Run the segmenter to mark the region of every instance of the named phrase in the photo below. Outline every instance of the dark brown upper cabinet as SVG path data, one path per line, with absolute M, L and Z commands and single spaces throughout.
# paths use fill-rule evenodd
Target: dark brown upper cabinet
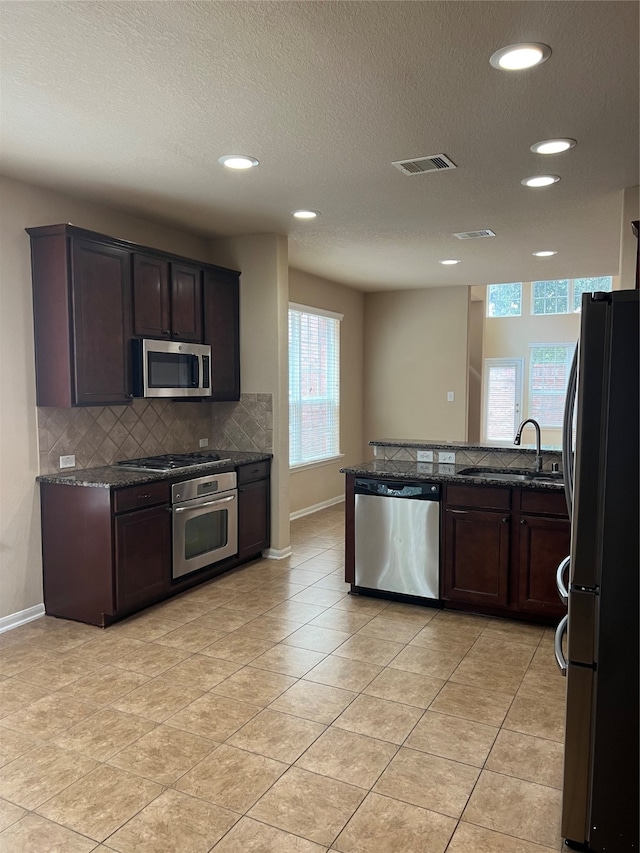
M 86 238 L 68 225 L 27 229 L 31 237 L 36 368 L 37 405 L 55 407 L 85 405 L 122 404 L 130 401 L 129 339 L 131 335 L 130 255 L 125 249 Z
M 212 401 L 240 400 L 239 321 L 239 273 L 222 269 L 207 269 L 204 273 L 204 322 L 205 336 L 204 343 L 211 346 L 212 354 Z
M 131 337 L 154 338 L 209 344 L 212 349 L 212 401 L 239 400 L 240 394 L 239 337 L 239 272 L 198 262 L 66 224 L 26 229 L 31 238 L 37 389 L 37 405 L 55 407 L 128 403 L 132 400 L 130 363 Z
M 134 332 L 137 337 L 172 339 L 198 343 L 202 342 L 202 270 L 197 267 L 179 263 L 172 263 L 166 260 L 136 253 L 133 260 Z

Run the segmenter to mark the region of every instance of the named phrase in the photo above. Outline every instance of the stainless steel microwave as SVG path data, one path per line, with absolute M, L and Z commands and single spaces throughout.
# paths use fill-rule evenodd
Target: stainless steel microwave
M 133 393 L 135 397 L 156 398 L 182 398 L 211 396 L 211 347 L 206 345 L 145 339 L 134 339 L 132 343 Z

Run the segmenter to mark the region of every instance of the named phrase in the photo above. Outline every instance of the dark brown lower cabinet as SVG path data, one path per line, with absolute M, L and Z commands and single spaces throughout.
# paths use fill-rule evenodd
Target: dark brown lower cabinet
M 59 483 L 41 483 L 41 499 L 44 599 L 47 614 L 101 626 L 105 626 L 149 605 L 208 580 L 260 554 L 270 543 L 270 459 L 238 467 L 239 550 L 237 555 L 172 581 L 172 517 L 170 504 L 171 484 L 168 480 L 150 481 L 145 484 L 114 489 L 76 486 Z
M 507 606 L 509 593 L 510 516 L 502 512 L 446 508 L 444 526 L 445 543 L 443 567 L 444 597 L 449 600 L 491 606 Z
M 518 596 L 518 607 L 522 611 L 562 618 L 566 609 L 559 599 L 556 584 L 556 570 L 561 560 L 569 554 L 570 538 L 570 524 L 569 519 L 523 515 L 518 519 L 519 573 Z
M 451 606 L 499 615 L 543 618 L 550 623 L 562 617 L 567 610 L 559 598 L 556 586 L 556 570 L 561 560 L 568 555 L 570 546 L 570 527 L 563 493 L 523 488 L 510 489 L 467 486 L 447 486 L 445 490 L 442 554 L 442 596 Z M 477 509 L 482 504 L 503 509 Z
M 169 592 L 171 575 L 171 516 L 166 505 L 122 514 L 115 518 L 115 588 L 116 610 L 121 611 L 129 611 Z
M 257 555 L 262 551 L 268 548 L 270 543 L 270 480 L 268 479 L 270 464 L 268 461 L 252 465 L 243 466 L 238 469 L 238 559 L 245 559 Z

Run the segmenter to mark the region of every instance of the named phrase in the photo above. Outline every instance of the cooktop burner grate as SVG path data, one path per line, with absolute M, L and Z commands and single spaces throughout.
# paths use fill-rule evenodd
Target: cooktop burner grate
M 186 453 L 182 454 L 166 454 L 116 462 L 114 466 L 127 470 L 168 471 L 184 469 L 189 467 L 217 462 L 226 463 L 231 459 L 221 459 L 220 455 L 215 453 Z

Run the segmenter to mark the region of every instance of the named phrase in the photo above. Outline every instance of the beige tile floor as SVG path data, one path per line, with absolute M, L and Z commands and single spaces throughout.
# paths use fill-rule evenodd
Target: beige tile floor
M 0 636 L 0 853 L 87 853 L 92 850 L 125 853 L 321 853 L 548 853 L 561 849 L 559 830 L 564 684 L 555 667 L 550 629 L 348 595 L 343 579 L 343 508 L 337 506 L 292 524 L 293 557 L 281 562 L 260 560 L 105 630 L 45 617 Z

